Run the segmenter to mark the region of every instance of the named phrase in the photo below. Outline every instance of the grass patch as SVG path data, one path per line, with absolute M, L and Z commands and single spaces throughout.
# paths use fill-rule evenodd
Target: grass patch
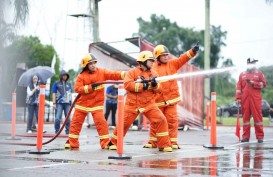
M 237 118 L 235 117 L 223 118 L 217 117 L 217 124 L 222 125 L 235 126 L 236 124 Z M 269 126 L 270 124 L 270 118 L 266 117 L 264 117 L 263 120 L 264 126 Z M 253 117 L 250 122 L 253 127 L 254 124 Z M 240 124 L 242 127 L 243 122 L 242 118 L 240 118 Z M 204 121 L 204 125 L 206 125 L 205 119 Z

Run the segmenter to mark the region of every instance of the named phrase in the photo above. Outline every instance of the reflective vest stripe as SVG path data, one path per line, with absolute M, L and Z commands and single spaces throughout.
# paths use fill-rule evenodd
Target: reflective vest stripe
M 170 141 L 173 142 L 177 142 L 179 140 L 176 138 L 170 138 Z
M 85 111 L 90 112 L 98 110 L 103 110 L 103 106 L 99 106 L 90 108 L 78 105 L 75 105 L 75 109 L 77 109 Z

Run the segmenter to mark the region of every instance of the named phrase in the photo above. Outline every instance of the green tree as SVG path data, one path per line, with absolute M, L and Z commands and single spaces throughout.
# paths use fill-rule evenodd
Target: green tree
M 144 21 L 141 17 L 137 19 L 139 26 L 139 36 L 151 42 L 156 45 L 163 44 L 167 46 L 170 51 L 173 55 L 178 56 L 186 51 L 195 45 L 198 40 L 200 44 L 200 48 L 203 48 L 204 40 L 204 30 L 198 31 L 193 28 L 187 28 L 179 27 L 176 22 L 171 22 L 162 15 L 158 16 L 155 14 L 151 14 L 151 21 Z M 211 68 L 216 68 L 219 60 L 219 55 L 221 47 L 227 45 L 223 41 L 226 37 L 227 32 L 223 32 L 220 25 L 219 27 L 212 26 L 211 29 L 211 65 L 210 63 Z M 203 52 L 199 52 L 199 54 L 191 63 L 197 67 L 204 68 L 204 56 Z
M 28 16 L 29 11 L 28 0 L 1 0 L 0 3 L 0 50 L 12 40 L 15 35 L 16 29 L 17 29 L 22 25 L 24 25 Z M 10 9 L 14 9 L 14 13 L 10 13 L 13 11 Z M 10 21 L 8 20 L 13 19 Z
M 167 46 L 170 51 L 173 55 L 178 56 L 194 46 L 198 40 L 200 45 L 201 51 L 196 58 L 190 62 L 194 65 L 200 68 L 204 68 L 204 53 L 202 52 L 204 41 L 204 30 L 198 31 L 193 28 L 187 28 L 179 27 L 175 22 L 171 22 L 162 15 L 158 16 L 152 13 L 150 21 L 146 21 L 139 17 L 137 20 L 139 24 L 139 36 L 143 38 L 156 45 L 161 44 Z M 211 30 L 211 43 L 210 68 L 217 68 L 218 63 L 220 59 L 220 55 L 221 47 L 227 45 L 223 42 L 226 38 L 227 33 L 226 31 L 222 31 L 221 26 L 216 27 L 212 25 Z M 223 89 L 227 87 L 223 86 L 231 83 L 225 83 L 231 81 L 230 75 L 226 73 L 227 74 L 220 75 L 216 77 L 211 77 L 211 90 L 218 88 L 217 84 L 221 84 Z M 231 58 L 225 62 L 233 63 L 232 62 Z M 226 89 L 224 93 L 231 95 Z M 218 82 L 214 79 L 218 79 L 221 83 Z M 226 78 L 221 80 L 221 78 L 221 77 Z M 232 87 L 232 84 L 228 87 Z M 234 91 L 234 88 L 231 90 Z
M 262 90 L 262 95 L 264 99 L 266 99 L 271 105 L 273 102 L 273 74 L 272 69 L 273 71 L 273 66 L 267 66 L 259 68 L 263 73 L 265 77 L 267 82 L 267 86 L 266 88 Z
M 217 104 L 220 105 L 225 105 L 233 101 L 234 101 L 235 89 L 236 83 L 235 79 L 232 78 L 230 72 L 225 72 L 212 76 L 212 80 L 215 82 L 213 90 L 216 91 L 218 97 L 217 100 Z M 231 59 L 225 59 L 225 60 L 222 64 L 221 68 L 231 67 L 234 66 L 234 65 Z
M 6 64 L 8 63 L 6 61 L 9 54 L 6 49 L 7 46 L 12 42 L 16 35 L 16 31 L 23 25 L 24 25 L 28 16 L 29 11 L 28 2 L 27 0 L 1 0 L 0 3 L 0 57 L 0 70 L 1 74 L 0 77 L 0 81 L 2 85 L 0 89 L 0 95 L 1 99 L 3 94 L 5 97 L 9 96 L 7 90 L 10 91 L 10 89 L 7 89 L 10 84 L 6 85 L 7 79 L 11 78 L 10 77 L 10 73 L 8 73 L 10 66 Z M 11 82 L 10 79 L 9 82 Z
M 14 90 L 10 89 L 14 83 L 10 82 L 15 79 L 16 68 L 18 63 L 25 63 L 29 69 L 30 68 L 40 65 L 43 66 L 51 66 L 51 63 L 54 55 L 58 56 L 57 57 L 55 67 L 56 74 L 52 79 L 52 83 L 57 80 L 58 80 L 60 62 L 58 55 L 56 55 L 56 52 L 52 45 L 42 45 L 38 37 L 29 36 L 31 37 L 20 36 L 12 44 L 6 47 L 6 52 L 5 59 L 2 64 L 5 66 L 9 66 L 4 68 L 4 72 L 2 73 L 8 73 L 4 76 L 3 85 L 4 89 L 3 96 L 9 96 L 10 98 L 10 94 L 6 94 Z

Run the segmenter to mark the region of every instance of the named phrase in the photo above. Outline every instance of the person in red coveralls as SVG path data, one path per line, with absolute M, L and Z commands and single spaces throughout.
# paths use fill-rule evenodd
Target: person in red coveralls
M 266 80 L 262 72 L 257 69 L 256 70 L 255 64 L 258 60 L 253 59 L 252 61 L 249 57 L 249 59 L 247 59 L 247 64 L 252 66 L 254 67 L 248 67 L 247 71 L 242 72 L 239 77 L 239 80 L 236 87 L 236 95 L 235 97 L 237 104 L 241 104 L 242 109 L 243 123 L 243 133 L 241 142 L 249 142 L 251 125 L 250 124 L 250 117 L 252 114 L 254 121 L 254 123 L 256 138 L 258 141 L 258 143 L 263 143 L 264 133 L 263 127 L 262 106 L 262 101 L 261 90 L 266 87 Z

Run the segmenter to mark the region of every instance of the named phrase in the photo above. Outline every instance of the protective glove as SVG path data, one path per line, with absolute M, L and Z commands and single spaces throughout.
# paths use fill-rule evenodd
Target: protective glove
M 152 87 L 156 87 L 158 83 L 157 84 L 156 77 L 153 77 L 151 80 L 151 85 Z
M 196 55 L 197 51 L 199 51 L 199 40 L 194 47 L 193 46 L 192 50 Z
M 149 84 L 147 83 L 143 83 L 143 90 L 147 90 L 149 86 Z
M 97 86 L 100 84 L 97 84 L 93 83 L 92 85 L 91 83 L 92 90 L 95 91 Z
M 254 82 L 251 80 L 247 78 L 246 81 L 248 83 L 253 86 Z
M 147 80 L 142 76 L 140 76 L 141 81 L 142 79 L 141 83 L 143 83 L 143 90 L 147 90 L 149 86 L 148 81 L 149 80 Z

